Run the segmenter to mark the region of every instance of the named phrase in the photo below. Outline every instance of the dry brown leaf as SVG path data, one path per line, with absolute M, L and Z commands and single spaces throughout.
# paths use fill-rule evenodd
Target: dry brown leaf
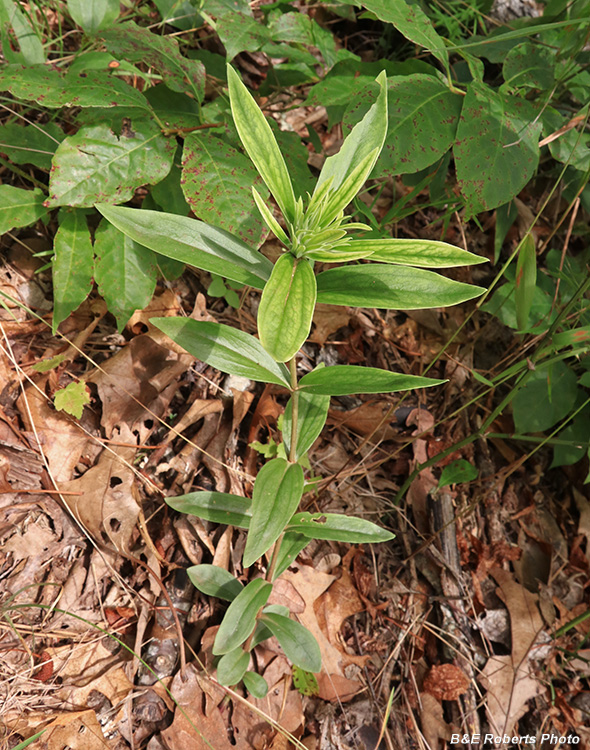
M 393 418 L 392 402 L 383 400 L 377 401 L 368 401 L 356 408 L 345 411 L 340 411 L 333 409 L 329 410 L 328 424 L 339 427 L 344 427 L 362 436 L 371 435 L 374 442 L 399 439 L 399 431 L 389 423 Z
M 41 750 L 63 750 L 67 747 L 73 750 L 103 750 L 114 746 L 107 741 L 94 711 L 88 710 L 74 713 L 64 713 L 53 721 L 39 741 Z
M 129 542 L 137 521 L 140 510 L 133 493 L 134 473 L 131 466 L 135 453 L 135 449 L 115 445 L 111 450 L 103 451 L 96 465 L 87 470 L 80 478 L 62 484 L 60 490 L 79 494 L 64 495 L 64 499 L 70 509 L 93 537 L 100 540 L 109 538 L 117 550 L 126 551 L 129 547 Z M 123 443 L 134 443 L 136 439 L 127 426 L 122 424 L 117 440 Z
M 341 328 L 348 325 L 350 321 L 351 315 L 347 308 L 333 306 L 320 303 L 316 305 L 313 317 L 313 322 L 314 326 L 311 334 L 309 340 L 314 343 L 322 345 L 325 343 L 329 336 Z
M 438 750 L 439 746 L 439 740 L 451 740 L 451 728 L 445 721 L 443 717 L 443 709 L 441 703 L 429 693 L 421 693 L 420 698 L 421 704 L 420 717 L 422 733 L 428 747 L 432 750 Z

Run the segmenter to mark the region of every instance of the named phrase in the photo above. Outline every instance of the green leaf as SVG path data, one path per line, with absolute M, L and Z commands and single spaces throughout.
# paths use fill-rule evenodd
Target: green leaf
M 59 324 L 69 316 L 86 298 L 92 288 L 93 270 L 93 249 L 86 217 L 86 212 L 78 210 L 62 210 L 59 215 L 60 225 L 54 239 L 53 281 L 54 293 L 54 307 L 52 329 L 54 335 Z
M 91 206 L 107 199 L 113 203 L 126 201 L 132 197 L 136 189 L 142 185 L 157 183 L 167 175 L 171 168 L 176 146 L 174 141 L 163 137 L 156 123 L 143 119 L 133 121 L 131 130 L 118 137 L 105 125 L 83 127 L 75 135 L 67 137 L 59 146 L 54 156 L 49 188 L 50 197 L 46 204 L 51 207 L 61 205 Z
M 249 567 L 273 546 L 279 537 L 298 506 L 302 496 L 304 483 L 303 470 L 299 464 L 292 464 L 281 458 L 275 458 L 263 466 L 256 478 L 253 491 L 252 508 L 252 517 L 248 537 L 243 555 L 243 566 Z
M 451 91 L 442 81 L 431 75 L 417 73 L 388 79 L 388 128 L 381 156 L 372 173 L 372 177 L 393 176 L 421 171 L 433 164 L 449 150 L 454 142 L 463 100 L 462 96 Z M 343 126 L 346 130 L 364 114 L 374 99 L 374 85 L 353 98 L 344 116 Z
M 388 541 L 396 537 L 392 533 L 370 522 L 360 518 L 330 513 L 316 513 L 302 512 L 292 517 L 287 527 L 289 532 L 296 532 L 310 539 L 318 539 L 354 543 L 379 543 Z
M 282 539 L 280 549 L 277 558 L 277 562 L 272 581 L 276 580 L 296 559 L 300 553 L 309 543 L 309 538 L 292 531 L 286 531 Z
M 571 441 L 570 445 L 557 443 L 553 447 L 553 458 L 550 468 L 574 464 L 581 460 L 588 451 L 590 443 L 590 409 L 587 405 L 559 434 L 559 439 L 565 441 Z
M 339 152 L 326 159 L 317 182 L 314 196 L 325 182 L 330 181 L 330 190 L 334 197 L 326 211 L 327 217 L 335 217 L 350 201 L 363 185 L 370 173 L 381 151 L 387 131 L 387 106 L 386 75 L 384 71 L 376 78 L 380 86 L 380 92 L 375 103 L 371 107 L 361 121 L 357 123 L 345 140 Z
M 96 254 L 94 274 L 100 293 L 106 302 L 109 310 L 117 318 L 117 327 L 120 332 L 136 309 L 142 310 L 150 303 L 156 284 L 156 260 L 152 251 L 136 243 L 104 219 L 96 230 L 94 250 Z
M 518 390 L 513 399 L 513 414 L 516 431 L 521 434 L 540 432 L 549 429 L 571 412 L 574 406 L 578 394 L 577 379 L 575 373 L 561 361 L 557 361 L 548 366 L 542 367 L 537 366 L 536 370 L 531 372 L 525 385 Z
M 251 500 L 237 495 L 208 491 L 199 491 L 179 496 L 165 498 L 166 503 L 171 507 L 179 512 L 194 515 L 202 519 L 215 523 L 235 526 L 241 528 L 249 528 L 251 516 Z
M 521 87 L 548 90 L 553 87 L 555 80 L 556 51 L 532 41 L 527 40 L 511 49 L 506 56 L 503 65 L 503 76 L 505 81 L 504 85 L 513 88 Z
M 506 203 L 519 193 L 535 173 L 539 159 L 538 141 L 542 125 L 535 106 L 525 99 L 499 93 L 482 83 L 473 82 L 468 87 L 457 132 L 457 139 L 453 149 L 459 186 L 467 202 L 468 210 L 474 213 L 495 208 Z
M 14 228 L 26 226 L 35 222 L 47 213 L 47 209 L 43 205 L 44 196 L 40 189 L 28 190 L 18 188 L 7 185 L 0 185 L 0 235 L 4 234 Z
M 180 54 L 177 41 L 167 36 L 155 34 L 130 21 L 102 32 L 101 35 L 108 50 L 117 57 L 132 62 L 141 62 L 159 71 L 166 85 L 174 91 L 187 93 L 200 102 L 203 98 L 205 90 L 205 68 L 199 60 L 189 60 Z
M 51 358 L 38 362 L 31 367 L 35 372 L 39 372 L 44 373 L 56 368 L 66 359 L 66 354 L 58 354 Z
M 0 151 L 6 154 L 11 161 L 17 164 L 31 164 L 47 171 L 51 168 L 51 160 L 56 149 L 65 136 L 62 130 L 54 122 L 49 122 L 42 125 L 31 125 L 21 126 L 14 122 L 10 122 L 0 126 Z
M 272 212 L 265 203 L 255 187 L 252 187 L 252 193 L 255 203 L 268 227 L 285 246 L 289 246 L 289 238 L 275 218 Z
M 79 26 L 88 34 L 96 34 L 100 29 L 107 28 L 115 22 L 119 14 L 120 5 L 118 0 L 67 0 L 67 5 L 68 11 L 75 23 Z
M 536 251 L 534 237 L 529 232 L 524 239 L 520 248 L 516 268 L 515 291 L 515 301 L 517 322 L 520 329 L 526 329 L 535 294 L 537 274 Z
M 316 279 L 312 268 L 308 260 L 304 258 L 297 259 L 290 253 L 284 253 L 276 262 L 270 277 L 264 288 L 258 310 L 258 329 L 261 343 L 265 350 L 278 362 L 286 362 L 296 354 L 309 335 L 316 301 Z
M 251 189 L 255 185 L 262 189 L 262 182 L 249 159 L 219 138 L 209 133 L 191 133 L 185 138 L 183 154 L 182 188 L 186 199 L 197 217 L 205 221 L 233 233 L 252 246 L 258 247 L 266 235 L 264 224 L 257 215 Z
M 353 240 L 348 249 L 354 252 L 362 252 L 371 257 L 371 261 L 376 261 L 401 265 L 407 265 L 431 268 L 445 268 L 477 264 L 487 262 L 487 258 L 476 255 L 444 242 L 428 240 L 396 239 L 364 239 Z
M 261 676 L 254 672 L 246 672 L 243 678 L 243 681 L 246 688 L 251 695 L 256 698 L 261 699 L 267 695 L 269 687 L 265 679 Z
M 212 650 L 214 655 L 222 655 L 230 652 L 245 642 L 255 628 L 258 611 L 266 604 L 272 590 L 272 585 L 261 579 L 254 579 L 236 597 L 229 606 L 217 633 Z
M 293 666 L 293 684 L 300 694 L 311 697 L 319 695 L 319 687 L 318 682 L 314 674 L 306 671 L 296 666 Z
M 272 270 L 272 264 L 268 259 L 225 231 L 187 217 L 156 211 L 135 209 L 104 204 L 97 204 L 96 208 L 117 228 L 138 243 L 149 248 L 162 255 L 255 288 L 262 289 Z
M 57 391 L 54 396 L 54 405 L 57 411 L 64 411 L 73 416 L 79 419 L 82 417 L 84 406 L 90 403 L 90 396 L 84 381 L 70 383 L 68 386 Z
M 305 390 L 300 390 L 298 397 L 298 413 L 296 447 L 295 455 L 297 460 L 306 454 L 320 434 L 326 422 L 330 400 L 330 396 L 311 393 Z M 283 419 L 282 435 L 288 453 L 291 448 L 292 414 L 293 398 L 291 398 L 286 406 Z
M 102 71 L 72 72 L 64 76 L 56 70 L 45 65 L 37 65 L 25 66 L 12 64 L 0 67 L 0 89 L 7 89 L 18 99 L 32 101 L 41 106 L 51 108 L 60 108 L 64 106 L 93 107 L 138 107 L 149 112 L 150 108 L 142 93 L 116 77 Z
M 229 61 L 242 51 L 254 52 L 259 50 L 270 38 L 270 34 L 267 28 L 251 16 L 251 10 L 249 14 L 231 11 L 223 13 L 217 22 L 217 32 L 226 50 L 226 59 Z
M 270 127 L 258 106 L 242 82 L 238 74 L 228 65 L 227 70 L 230 100 L 233 119 L 244 147 L 275 199 L 286 219 L 292 222 L 295 216 L 295 197 L 290 177 L 283 157 Z
M 272 613 L 263 613 L 260 619 L 278 640 L 286 655 L 293 664 L 309 672 L 319 672 L 321 668 L 321 655 L 318 643 L 310 631 L 300 624 L 284 616 Z
M 443 384 L 446 380 L 441 380 L 390 372 L 383 369 L 359 366 L 338 365 L 316 369 L 302 377 L 299 383 L 300 388 L 311 393 L 327 396 L 340 396 L 361 393 L 383 393 L 404 391 Z
M 481 295 L 485 290 L 480 287 L 457 282 L 426 270 L 376 264 L 357 265 L 325 270 L 317 276 L 318 292 L 318 302 L 339 305 L 405 310 L 434 308 L 457 304 Z
M 250 659 L 250 654 L 239 647 L 238 647 L 221 657 L 217 665 L 217 680 L 222 685 L 230 686 L 235 685 L 241 681 L 247 670 Z
M 191 354 L 202 361 L 226 373 L 237 375 L 261 382 L 273 383 L 289 387 L 289 377 L 287 368 L 283 365 L 277 364 L 263 348 L 256 338 L 240 330 L 221 324 L 184 318 L 152 318 L 151 322 Z
M 443 468 L 439 481 L 438 486 L 440 488 L 454 484 L 468 482 L 477 478 L 479 473 L 477 468 L 467 461 L 463 459 L 459 459 L 449 464 Z
M 7 61 L 14 62 L 21 58 L 26 64 L 43 64 L 45 60 L 45 53 L 41 42 L 30 22 L 21 10 L 18 3 L 11 0 L 0 0 L 0 24 L 2 28 L 2 47 Z M 11 26 L 18 43 L 21 53 L 15 53 L 11 48 L 11 41 L 6 33 Z
M 364 7 L 375 14 L 381 20 L 392 24 L 406 38 L 427 49 L 446 67 L 448 67 L 448 56 L 443 39 L 438 35 L 427 15 L 418 4 L 409 4 L 402 0 L 363 0 Z
M 231 601 L 243 590 L 243 585 L 228 571 L 215 565 L 207 564 L 200 564 L 188 568 L 187 573 L 194 586 L 201 592 L 209 596 Z

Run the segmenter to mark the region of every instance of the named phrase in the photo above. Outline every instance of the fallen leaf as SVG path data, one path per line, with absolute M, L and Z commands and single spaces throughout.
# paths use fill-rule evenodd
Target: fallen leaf
M 420 717 L 422 733 L 427 747 L 436 750 L 439 746 L 439 740 L 451 740 L 451 728 L 445 721 L 443 717 L 443 709 L 441 703 L 429 693 L 421 693 L 420 698 L 421 704 Z
M 320 303 L 315 306 L 313 321 L 314 326 L 309 339 L 312 343 L 323 345 L 330 336 L 338 330 L 348 325 L 350 321 L 351 315 L 345 308 Z
M 104 750 L 109 747 L 95 713 L 92 709 L 73 713 L 65 713 L 53 720 L 39 741 L 42 750 L 63 750 L 67 747 L 73 750 Z
M 435 665 L 432 667 L 424 680 L 423 687 L 423 691 L 431 695 L 439 701 L 444 700 L 450 701 L 455 700 L 466 692 L 469 686 L 469 679 L 460 668 L 453 664 L 448 664 Z

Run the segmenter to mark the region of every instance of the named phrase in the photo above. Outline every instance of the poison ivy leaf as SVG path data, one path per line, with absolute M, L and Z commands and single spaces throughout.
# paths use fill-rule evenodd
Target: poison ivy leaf
M 382 369 L 358 366 L 339 365 L 316 369 L 302 377 L 299 383 L 300 388 L 311 393 L 323 395 L 340 396 L 361 393 L 381 393 L 396 392 L 439 385 L 447 381 L 390 372 Z
M 157 8 L 161 16 L 163 23 L 185 31 L 197 28 L 203 23 L 202 18 L 196 11 L 195 5 L 187 0 L 155 0 L 154 4 Z
M 166 84 L 171 90 L 192 94 L 199 103 L 204 96 L 205 86 L 205 68 L 200 61 L 187 59 L 180 54 L 177 41 L 166 36 L 152 33 L 148 29 L 137 26 L 134 22 L 127 22 L 102 32 L 101 35 L 108 50 L 116 56 L 132 62 L 141 62 L 159 71 Z
M 185 197 L 196 216 L 205 221 L 233 233 L 253 247 L 258 248 L 266 235 L 265 226 L 256 210 L 252 194 L 253 185 L 262 192 L 265 199 L 268 194 L 260 178 L 250 159 L 237 151 L 219 138 L 209 133 L 192 133 L 187 136 L 184 143 L 181 183 Z
M 364 239 L 353 240 L 346 249 L 355 252 L 364 253 L 363 257 L 370 256 L 372 261 L 431 268 L 444 268 L 477 264 L 487 262 L 487 258 L 476 255 L 444 242 L 427 240 L 397 239 Z
M 79 26 L 88 34 L 96 34 L 101 28 L 107 28 L 116 21 L 119 14 L 120 7 L 119 0 L 67 0 L 67 5 L 68 11 L 75 23 Z
M 454 484 L 469 482 L 478 477 L 478 472 L 477 468 L 463 458 L 452 462 L 443 468 L 438 485 L 440 488 Z
M 251 581 L 230 604 L 217 633 L 212 650 L 214 655 L 222 655 L 230 652 L 245 642 L 256 626 L 256 617 L 261 607 L 265 605 L 271 593 L 272 585 L 259 578 Z
M 349 266 L 326 270 L 317 276 L 318 292 L 318 302 L 339 305 L 403 310 L 442 307 L 457 304 L 481 295 L 485 290 L 480 287 L 457 282 L 426 270 L 376 264 L 367 264 L 358 266 Z
M 166 503 L 171 507 L 179 512 L 194 515 L 200 518 L 214 523 L 230 525 L 242 528 L 249 528 L 251 516 L 251 500 L 243 497 L 231 494 L 207 491 L 200 491 L 184 495 L 166 498 Z
M 243 146 L 277 202 L 283 214 L 288 221 L 293 221 L 295 214 L 295 196 L 288 170 L 273 133 L 263 114 L 235 71 L 228 64 L 227 72 L 232 115 Z
M 191 566 L 186 570 L 189 578 L 195 587 L 201 592 L 207 595 L 231 601 L 242 591 L 243 585 L 228 571 L 215 565 L 205 564 Z
M 197 127 L 202 124 L 199 103 L 184 93 L 174 91 L 162 83 L 151 87 L 145 92 L 145 96 L 153 109 L 165 126 L 169 128 L 190 128 Z
M 217 680 L 222 685 L 230 686 L 235 685 L 241 681 L 247 670 L 250 658 L 250 654 L 239 647 L 222 656 L 217 665 Z
M 104 219 L 96 230 L 94 250 L 96 255 L 94 274 L 100 293 L 104 299 L 110 312 L 116 316 L 118 329 L 120 332 L 136 309 L 142 310 L 147 306 L 153 295 L 156 283 L 156 260 L 152 251 L 136 243 Z
M 301 390 L 298 396 L 298 413 L 296 447 L 295 455 L 297 460 L 306 454 L 320 434 L 326 422 L 330 400 L 329 395 L 320 395 Z M 283 438 L 287 451 L 289 451 L 291 443 L 293 398 L 290 398 L 284 413 L 282 430 Z
M 60 224 L 54 239 L 53 281 L 54 293 L 54 307 L 52 328 L 54 334 L 58 325 L 85 300 L 92 288 L 93 270 L 93 249 L 85 211 L 77 210 L 61 210 L 59 216 Z
M 73 416 L 79 419 L 82 417 L 84 406 L 90 403 L 90 396 L 84 381 L 80 381 L 75 383 L 71 383 L 67 386 L 57 391 L 54 396 L 54 405 L 57 411 L 64 411 Z
M 590 444 L 590 408 L 586 407 L 559 433 L 559 439 L 563 441 L 571 441 L 569 445 L 558 443 L 553 446 L 553 459 L 550 468 L 567 465 L 571 465 L 581 460 L 587 452 Z
M 462 96 L 453 92 L 441 81 L 431 75 L 414 74 L 388 78 L 388 130 L 381 155 L 372 174 L 373 177 L 390 176 L 417 172 L 433 164 L 450 149 L 454 142 L 463 100 Z M 374 84 L 360 92 L 347 110 L 344 119 L 344 128 L 349 127 L 367 111 L 377 92 Z
M 281 458 L 275 458 L 264 465 L 258 474 L 254 486 L 252 504 L 252 517 L 248 536 L 243 555 L 243 566 L 249 567 L 272 547 L 283 531 L 287 523 L 297 508 L 302 497 L 304 484 L 303 471 L 299 464 L 291 464 Z
M 457 132 L 457 139 L 453 149 L 459 185 L 466 200 L 468 210 L 473 214 L 498 207 L 515 197 L 529 181 L 536 170 L 539 158 L 538 143 L 541 123 L 534 105 L 525 99 L 499 93 L 482 83 L 472 82 L 467 91 Z
M 562 163 L 584 172 L 590 169 L 590 135 L 583 131 L 581 132 L 574 127 L 563 133 L 557 138 L 549 143 L 549 149 L 552 157 Z M 555 108 L 547 107 L 543 114 L 544 130 L 546 135 L 552 134 L 568 124 L 570 117 L 563 117 Z
M 263 613 L 260 619 L 278 640 L 286 655 L 295 665 L 309 672 L 319 672 L 321 668 L 321 655 L 319 645 L 310 631 L 300 624 L 284 616 L 272 613 Z
M 567 416 L 573 408 L 578 394 L 576 374 L 560 360 L 548 366 L 542 367 L 537 366 L 536 370 L 530 372 L 526 384 L 517 391 L 513 400 L 513 414 L 515 426 L 518 433 L 541 432 L 551 428 L 560 420 Z
M 290 253 L 284 253 L 276 262 L 271 275 L 263 291 L 258 310 L 258 330 L 262 346 L 277 362 L 286 362 L 294 356 L 308 337 L 311 327 L 316 298 L 316 278 L 309 261 L 304 258 L 297 259 Z
M 325 513 L 315 513 L 303 512 L 292 517 L 287 527 L 289 532 L 296 532 L 310 539 L 318 539 L 345 542 L 358 544 L 365 543 L 379 543 L 391 540 L 396 536 L 389 531 L 363 519 L 339 514 Z
M 336 48 L 334 35 L 328 30 L 323 28 L 306 14 L 298 12 L 278 12 L 270 18 L 268 27 L 273 39 L 278 42 L 285 43 L 304 44 L 318 49 L 322 55 L 328 68 L 336 62 Z
M 150 193 L 156 204 L 161 208 L 163 212 L 185 216 L 189 213 L 189 208 L 181 186 L 181 167 L 174 163 L 171 170 L 165 178 L 153 186 Z M 142 210 L 148 209 L 145 203 L 142 206 Z
M 443 39 L 436 32 L 429 18 L 418 4 L 409 4 L 402 0 L 363 0 L 363 6 L 372 12 L 381 20 L 391 24 L 406 38 L 427 49 L 446 67 L 448 67 L 448 56 Z
M 0 185 L 0 236 L 16 227 L 27 226 L 33 223 L 46 214 L 47 210 L 43 205 L 44 195 L 40 189 L 28 190 L 13 187 L 9 185 Z
M 55 153 L 50 181 L 50 198 L 45 204 L 50 207 L 61 205 L 90 206 L 105 201 L 114 203 L 123 202 L 132 197 L 135 189 L 146 184 L 153 184 L 164 178 L 170 170 L 176 147 L 175 142 L 162 136 L 158 125 L 146 119 L 140 119 L 132 122 L 132 129 L 118 137 L 107 127 L 100 125 L 82 128 L 75 135 L 67 137 L 60 145 Z
M 10 122 L 0 126 L 0 152 L 4 153 L 13 162 L 17 164 L 31 164 L 45 170 L 49 171 L 53 155 L 60 142 L 64 139 L 65 135 L 59 126 L 53 122 L 45 123 L 41 125 L 31 125 L 21 126 L 14 122 Z
M 225 325 L 206 321 L 198 321 L 188 318 L 152 318 L 151 322 L 191 354 L 210 365 L 222 371 L 261 382 L 273 383 L 289 387 L 289 377 L 287 368 L 275 362 L 263 348 L 257 339 L 242 331 Z
M 243 678 L 243 681 L 246 688 L 251 695 L 256 698 L 261 699 L 267 695 L 269 687 L 265 679 L 261 676 L 254 672 L 246 672 Z
M 237 238 L 225 231 L 187 217 L 150 210 L 139 210 L 105 204 L 95 206 L 116 227 L 141 245 L 148 247 L 160 254 L 253 287 L 262 289 L 272 270 L 272 264 L 265 256 L 253 250 Z

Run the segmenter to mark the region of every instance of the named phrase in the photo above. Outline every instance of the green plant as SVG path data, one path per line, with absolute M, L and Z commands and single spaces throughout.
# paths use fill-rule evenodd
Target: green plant
M 295 192 L 285 161 L 266 119 L 236 73 L 228 66 L 229 93 L 234 123 L 246 151 L 281 211 L 283 226 L 254 186 L 254 200 L 270 229 L 285 246 L 275 265 L 227 232 L 195 220 L 143 210 L 99 204 L 98 209 L 109 222 L 134 241 L 166 255 L 262 290 L 257 319 L 259 339 L 226 325 L 183 318 L 154 318 L 151 322 L 194 356 L 221 371 L 283 386 L 290 394 L 282 429 L 286 457 L 277 456 L 266 462 L 256 477 L 252 499 L 211 491 L 199 491 L 166 500 L 173 509 L 249 530 L 242 562 L 247 569 L 268 555 L 264 578 L 256 577 L 245 586 L 224 569 L 204 564 L 188 569 L 192 581 L 202 593 L 231 601 L 213 645 L 219 682 L 230 686 L 244 680 L 249 691 L 258 696 L 266 693 L 263 679 L 247 672 L 252 647 L 274 634 L 290 659 L 298 668 L 314 673 L 320 670 L 320 650 L 311 633 L 289 618 L 286 608 L 267 604 L 274 582 L 312 538 L 355 543 L 375 543 L 389 540 L 394 535 L 367 520 L 328 513 L 297 512 L 304 492 L 303 460 L 325 424 L 330 397 L 359 393 L 394 392 L 437 385 L 443 381 L 359 366 L 319 366 L 299 379 L 295 357 L 310 333 L 316 300 L 329 304 L 401 309 L 437 307 L 461 303 L 481 294 L 483 289 L 455 281 L 425 269 L 480 263 L 483 259 L 446 243 L 417 240 L 361 239 L 355 234 L 370 228 L 350 221 L 344 211 L 371 173 L 383 146 L 387 128 L 386 73 L 378 75 L 379 97 L 351 132 L 336 155 L 326 159 L 312 194 L 305 200 Z M 316 273 L 314 263 L 337 263 L 361 259 L 379 262 L 341 266 Z

